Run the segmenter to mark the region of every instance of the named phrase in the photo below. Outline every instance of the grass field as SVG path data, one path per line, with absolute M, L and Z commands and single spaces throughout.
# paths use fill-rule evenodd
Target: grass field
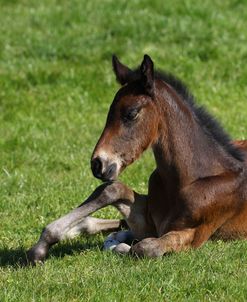
M 150 54 L 158 67 L 171 71 L 187 83 L 200 103 L 205 105 L 218 118 L 233 137 L 242 139 L 247 137 L 247 2 L 243 0 L 165 1 L 82 0 L 56 1 L 0 0 L 0 255 L 0 301 L 185 301 L 247 301 L 247 243 L 242 241 L 226 243 L 220 241 L 206 244 L 198 250 L 175 254 L 156 260 L 137 260 L 100 251 L 104 238 L 101 234 L 87 238 L 83 237 L 62 243 L 53 248 L 45 265 L 32 268 L 21 266 L 26 250 L 37 240 L 43 227 L 53 220 L 64 214 L 83 201 L 100 182 L 93 178 L 90 169 L 90 156 L 104 124 L 108 108 L 118 87 L 111 69 L 111 54 L 116 52 L 123 61 L 131 66 L 139 64 L 144 53 Z M 148 178 L 154 166 L 152 154 L 148 152 L 122 174 L 121 180 L 139 192 L 146 192 Z M 97 213 L 97 217 L 117 217 L 118 213 L 111 207 Z

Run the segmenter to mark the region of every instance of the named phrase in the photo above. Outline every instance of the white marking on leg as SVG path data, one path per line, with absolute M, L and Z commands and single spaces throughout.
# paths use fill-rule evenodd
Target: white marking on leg
M 115 252 L 121 254 L 128 254 L 131 248 L 131 246 L 125 243 L 121 243 L 117 245 L 113 250 Z
M 130 249 L 130 246 L 124 242 L 129 242 L 133 240 L 133 235 L 131 231 L 118 231 L 120 232 L 116 232 L 109 234 L 104 242 L 103 247 L 104 250 L 113 250 L 120 253 L 126 253 L 126 251 Z

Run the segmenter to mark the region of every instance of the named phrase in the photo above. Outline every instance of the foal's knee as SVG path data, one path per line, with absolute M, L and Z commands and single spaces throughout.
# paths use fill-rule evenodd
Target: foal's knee
M 118 181 L 112 181 L 103 184 L 96 188 L 96 189 L 86 202 L 90 202 L 92 200 L 98 199 L 104 206 L 112 204 L 117 201 L 122 199 L 126 200 L 130 200 L 133 201 L 134 199 L 134 192 L 124 184 Z
M 111 182 L 108 182 L 102 185 L 104 186 L 104 190 L 105 194 L 106 194 L 112 197 L 119 196 L 119 195 L 124 196 L 129 193 L 133 191 L 132 190 L 126 186 L 126 185 L 119 181 L 115 181 Z

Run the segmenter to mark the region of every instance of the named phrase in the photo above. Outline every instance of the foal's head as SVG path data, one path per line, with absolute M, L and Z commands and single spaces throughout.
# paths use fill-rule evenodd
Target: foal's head
M 91 165 L 94 176 L 103 180 L 107 181 L 116 179 L 120 172 L 127 166 L 137 159 L 148 147 L 154 143 L 157 137 L 159 122 L 159 117 L 158 110 L 154 101 L 155 97 L 154 76 L 153 62 L 149 56 L 145 55 L 142 64 L 137 70 L 133 71 L 119 62 L 115 55 L 112 59 L 113 67 L 117 80 L 122 86 L 115 96 L 109 111 L 105 127 L 92 155 Z

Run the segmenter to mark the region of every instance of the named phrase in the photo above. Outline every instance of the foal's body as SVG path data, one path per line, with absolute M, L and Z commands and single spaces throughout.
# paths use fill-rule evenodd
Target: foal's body
M 46 257 L 49 247 L 60 240 L 85 232 L 92 234 L 104 230 L 111 231 L 121 228 L 121 222 L 117 220 L 106 220 L 93 218 L 88 215 L 107 205 L 113 205 L 122 213 L 133 235 L 139 242 L 131 247 L 131 252 L 140 256 L 157 257 L 169 252 L 198 247 L 211 237 L 225 239 L 247 239 L 247 141 L 237 141 L 232 145 L 226 135 L 214 120 L 194 106 L 193 100 L 181 83 L 168 76 L 164 77 L 154 74 L 152 60 L 146 55 L 139 70 L 132 71 L 113 57 L 113 66 L 118 80 L 123 86 L 117 94 L 110 109 L 105 128 L 95 148 L 92 158 L 92 171 L 95 176 L 105 181 L 82 205 L 65 216 L 47 226 L 43 232 L 38 243 L 29 252 L 29 259 L 33 262 L 42 260 Z M 135 160 L 147 147 L 152 147 L 157 167 L 150 177 L 148 195 L 141 195 L 115 180 L 121 171 Z

